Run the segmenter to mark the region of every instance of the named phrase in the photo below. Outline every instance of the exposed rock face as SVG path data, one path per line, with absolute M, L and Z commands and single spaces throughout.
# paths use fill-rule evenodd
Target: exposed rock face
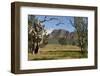
M 70 32 L 66 30 L 62 29 L 55 29 L 57 30 L 53 30 L 49 35 L 49 39 L 54 39 L 65 38 L 69 40 L 70 39 L 74 39 L 76 35 L 75 32 Z
M 48 43 L 53 44 L 60 44 L 59 41 L 59 40 L 63 39 L 66 43 L 66 44 L 71 45 L 77 45 L 77 34 L 74 32 L 70 32 L 66 30 L 62 29 L 55 29 L 50 33 L 49 33 L 48 37 L 49 35 L 48 39 Z M 63 42 L 62 40 L 61 42 Z

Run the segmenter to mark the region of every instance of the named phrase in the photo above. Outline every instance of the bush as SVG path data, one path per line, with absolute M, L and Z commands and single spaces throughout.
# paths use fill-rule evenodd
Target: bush
M 65 38 L 59 38 L 58 40 L 59 44 L 64 45 L 68 44 L 67 43 L 67 39 Z

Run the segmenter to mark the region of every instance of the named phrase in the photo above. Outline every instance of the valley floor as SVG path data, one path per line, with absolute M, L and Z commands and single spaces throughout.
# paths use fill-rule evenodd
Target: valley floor
M 53 44 L 49 44 L 44 47 L 39 49 L 39 53 L 38 54 L 34 54 L 34 55 L 30 53 L 28 55 L 28 60 L 47 60 L 60 59 L 70 59 L 83 58 L 87 58 L 87 51 L 83 53 L 85 54 L 82 54 L 79 47 L 70 45 L 65 45 Z

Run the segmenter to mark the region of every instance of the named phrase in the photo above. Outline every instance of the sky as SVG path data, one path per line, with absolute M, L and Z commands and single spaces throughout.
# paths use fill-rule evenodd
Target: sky
M 42 23 L 45 27 L 44 27 L 46 30 L 48 34 L 51 33 L 53 30 L 57 30 L 57 29 L 63 29 L 70 32 L 74 32 L 75 31 L 75 28 L 71 25 L 74 24 L 74 18 L 75 16 L 31 15 L 36 18 L 35 19 L 40 21 L 44 21 L 46 19 L 46 21 Z M 88 18 L 87 17 L 84 17 L 86 23 L 88 22 Z M 28 17 L 30 18 L 31 16 L 30 14 Z M 50 19 L 52 19 L 50 20 Z M 70 22 L 70 21 L 72 21 Z M 59 24 L 60 23 L 60 24 Z M 59 24 L 59 25 L 58 24 Z
M 57 18 L 49 21 L 46 21 L 43 23 L 45 25 L 45 29 L 46 29 L 48 33 L 50 33 L 55 29 L 62 29 L 66 30 L 70 32 L 73 32 L 74 31 L 74 27 L 72 25 L 69 20 L 70 20 L 74 21 L 74 17 L 70 16 L 46 16 L 46 18 L 48 20 L 51 18 Z M 37 18 L 41 21 L 43 21 L 45 17 L 45 16 L 39 15 L 37 15 L 36 18 Z M 60 25 L 59 23 L 60 21 Z M 57 21 L 57 19 L 58 19 L 58 20 Z M 58 26 L 58 24 L 59 24 L 59 25 Z

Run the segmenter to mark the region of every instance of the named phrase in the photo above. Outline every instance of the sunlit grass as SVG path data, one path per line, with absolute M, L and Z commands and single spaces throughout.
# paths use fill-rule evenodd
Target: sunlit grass
M 66 45 L 52 44 L 53 45 L 49 44 L 44 47 L 39 49 L 39 50 L 38 54 L 36 54 L 28 53 L 28 60 L 46 60 L 59 59 L 72 59 L 83 58 L 87 58 L 87 51 L 86 51 L 83 53 L 81 53 L 80 48 L 76 46 L 70 45 Z
M 34 55 L 30 53 L 29 53 L 28 57 L 29 55 L 29 60 L 45 60 L 58 59 L 70 59 L 83 58 L 87 58 L 87 53 L 86 51 L 83 55 L 80 51 L 57 51 L 59 52 L 55 51 L 49 51 L 43 52 L 45 51 L 40 51 L 38 54 Z

